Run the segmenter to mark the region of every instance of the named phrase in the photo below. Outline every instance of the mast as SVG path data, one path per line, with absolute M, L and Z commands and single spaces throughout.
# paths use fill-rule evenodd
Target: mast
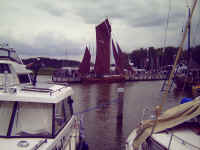
M 187 61 L 188 67 L 189 67 L 190 60 L 191 56 L 190 44 L 191 34 L 191 22 L 189 22 L 188 27 L 188 63 Z M 188 18 L 190 18 L 190 7 L 188 10 Z M 189 69 L 191 68 L 187 68 Z

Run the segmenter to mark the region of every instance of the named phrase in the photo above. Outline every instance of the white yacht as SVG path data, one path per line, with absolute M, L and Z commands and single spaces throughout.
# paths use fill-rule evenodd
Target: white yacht
M 59 150 L 76 150 L 81 147 L 80 143 L 81 139 L 80 135 L 80 121 L 77 115 L 74 115 L 73 110 L 72 102 L 73 103 L 72 97 L 73 93 L 72 88 L 66 85 L 51 84 L 46 83 L 40 84 L 32 84 L 29 74 L 32 72 L 26 69 L 26 66 L 22 64 L 21 59 L 17 56 L 15 51 L 8 49 L 4 48 L 0 48 L 0 118 L 0 149 L 7 150 Z

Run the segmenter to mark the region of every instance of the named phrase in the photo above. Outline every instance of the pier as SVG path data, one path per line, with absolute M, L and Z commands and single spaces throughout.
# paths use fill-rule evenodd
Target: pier
M 136 74 L 128 76 L 128 78 L 126 78 L 126 81 L 149 81 L 162 80 L 166 80 L 168 76 L 167 73 L 153 73 L 147 72 L 149 73 L 140 74 Z
M 168 76 L 167 73 L 159 73 L 145 72 L 147 73 L 133 74 L 125 75 L 125 81 L 129 82 L 134 81 L 151 81 L 162 80 L 166 80 Z M 61 83 L 65 82 L 66 83 L 80 83 L 82 82 L 80 77 L 78 76 L 74 77 L 64 76 L 53 76 L 52 79 L 53 82 Z M 124 80 L 122 81 L 123 83 L 124 81 Z

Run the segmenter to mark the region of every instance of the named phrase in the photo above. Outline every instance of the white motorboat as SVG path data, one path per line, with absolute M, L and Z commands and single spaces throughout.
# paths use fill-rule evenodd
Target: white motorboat
M 31 73 L 17 56 L 15 51 L 3 48 L 0 48 L 0 118 L 0 145 L 1 149 L 6 150 L 68 150 L 76 150 L 81 147 L 80 144 L 81 139 L 80 135 L 80 121 L 77 115 L 74 115 L 72 103 L 73 103 L 72 97 L 74 92 L 73 92 L 72 88 L 67 85 L 62 85 L 46 83 L 38 84 L 32 84 L 29 74 Z

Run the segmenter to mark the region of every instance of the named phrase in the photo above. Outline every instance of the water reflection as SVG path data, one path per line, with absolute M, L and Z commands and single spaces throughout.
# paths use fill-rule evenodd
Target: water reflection
M 118 107 L 117 111 L 117 115 L 116 120 L 117 120 L 116 127 L 116 141 L 119 147 L 122 147 L 123 144 L 121 143 L 124 143 L 123 138 L 123 108 L 124 98 L 123 100 L 124 96 L 124 91 L 119 91 L 124 89 L 121 89 L 123 88 L 119 89 L 118 90 L 118 98 L 117 109 Z
M 97 89 L 96 105 L 99 106 L 99 109 L 96 110 L 96 114 L 98 118 L 102 121 L 105 121 L 109 119 L 109 115 L 111 110 L 109 109 L 111 109 L 110 106 L 110 96 L 111 92 L 110 94 L 111 86 L 108 84 L 100 84 Z

